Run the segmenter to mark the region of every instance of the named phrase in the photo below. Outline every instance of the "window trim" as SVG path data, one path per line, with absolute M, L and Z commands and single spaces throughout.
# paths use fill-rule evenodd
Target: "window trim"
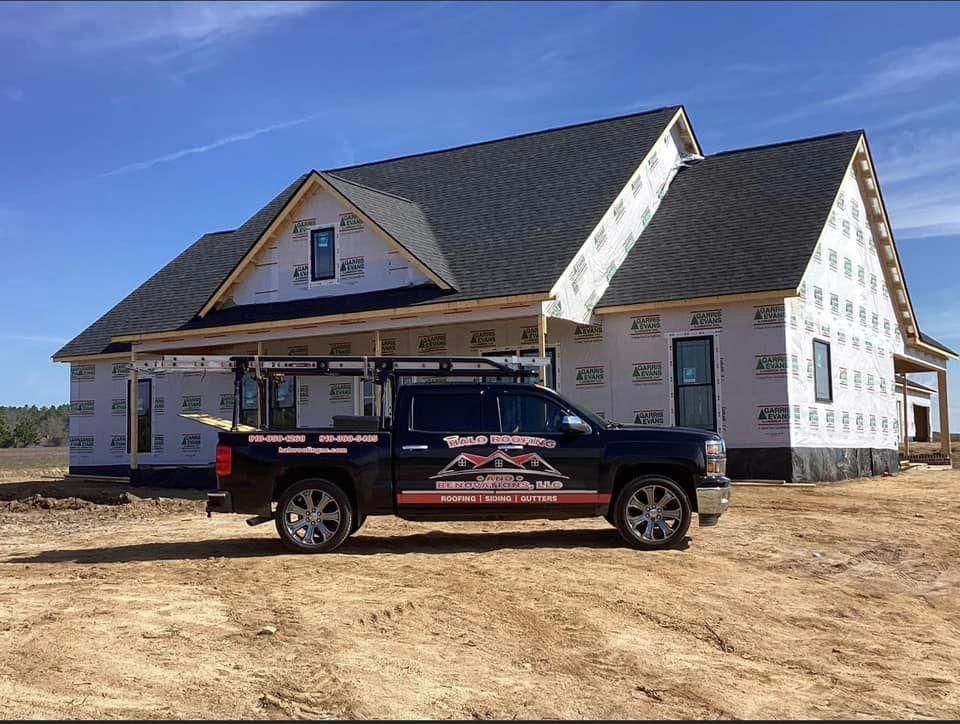
M 334 226 L 327 226 L 323 227 L 317 227 L 310 230 L 309 240 L 310 246 L 310 283 L 316 283 L 333 281 L 337 279 L 337 253 L 336 232 Z M 331 240 L 332 268 L 332 273 L 328 276 L 317 276 L 316 269 L 316 252 L 315 235 L 322 232 L 329 232 Z
M 671 361 L 673 378 L 674 410 L 674 425 L 680 425 L 680 413 L 681 401 L 679 392 L 681 387 L 710 387 L 712 392 L 713 424 L 710 431 L 719 432 L 719 412 L 717 399 L 716 340 L 715 335 L 678 336 L 673 338 L 671 348 Z M 681 383 L 677 362 L 678 358 L 678 342 L 708 341 L 710 353 L 709 366 L 711 378 L 711 383 Z
M 824 340 L 815 337 L 812 341 L 813 346 L 814 378 L 814 396 L 816 402 L 832 403 L 834 398 L 833 392 L 832 375 L 832 352 L 830 343 Z M 826 352 L 826 369 L 828 393 L 828 397 L 820 397 L 817 382 L 817 368 L 816 361 L 818 344 L 824 345 Z

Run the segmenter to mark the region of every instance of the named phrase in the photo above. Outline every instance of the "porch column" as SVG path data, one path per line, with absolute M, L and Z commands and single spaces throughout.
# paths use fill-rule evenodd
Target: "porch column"
M 374 414 L 379 417 L 381 414 L 382 408 L 381 391 L 378 386 L 375 385 L 374 390 Z M 374 356 L 378 357 L 382 356 L 382 341 L 380 329 L 374 330 Z
M 908 406 L 907 387 L 908 383 L 907 374 L 903 373 L 902 398 L 902 403 L 903 415 L 902 424 L 903 446 L 904 458 L 908 457 L 909 453 Z
M 547 320 L 545 315 L 541 312 L 538 316 L 538 355 L 542 358 L 546 358 L 546 346 Z M 545 366 L 540 368 L 540 384 L 546 386 L 547 382 L 547 371 Z
M 951 442 L 949 420 L 948 389 L 947 384 L 947 374 L 946 369 L 938 371 L 938 389 L 939 411 L 941 443 L 941 451 L 949 458 L 951 454 Z
M 129 445 L 129 466 L 132 471 L 138 469 L 138 443 L 139 431 L 138 408 L 138 371 L 133 367 L 129 378 L 130 389 L 128 405 L 129 425 L 128 435 L 130 436 Z M 136 362 L 136 355 L 135 351 L 131 350 L 131 363 Z

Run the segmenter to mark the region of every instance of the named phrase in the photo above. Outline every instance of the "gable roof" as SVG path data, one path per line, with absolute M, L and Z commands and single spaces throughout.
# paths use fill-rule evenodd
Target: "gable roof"
M 948 347 L 936 339 L 920 330 L 919 335 L 919 340 L 929 346 L 937 349 L 949 356 L 956 358 L 959 356 L 957 352 Z
M 319 173 L 322 177 L 338 192 L 352 203 L 409 253 L 413 255 L 452 288 L 457 286 L 455 277 L 443 251 L 439 244 L 423 211 L 413 202 L 408 199 L 365 186 L 330 173 Z
M 796 289 L 802 280 L 862 131 L 851 131 L 820 137 L 716 154 L 679 170 L 658 210 L 611 281 L 597 308 L 725 295 Z
M 111 344 L 111 337 L 181 329 L 195 319 L 237 270 L 304 184 L 316 173 L 454 289 L 448 299 L 470 299 L 549 291 L 595 225 L 681 107 L 671 107 L 329 171 L 305 173 L 237 230 L 205 235 L 55 354 L 54 359 L 123 351 L 130 346 Z

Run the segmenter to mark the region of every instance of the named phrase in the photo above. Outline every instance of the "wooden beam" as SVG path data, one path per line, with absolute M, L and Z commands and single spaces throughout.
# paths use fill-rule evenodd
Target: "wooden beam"
M 902 435 L 903 439 L 903 452 L 906 459 L 909 455 L 909 441 L 908 418 L 908 403 L 907 388 L 909 383 L 906 373 L 903 374 L 904 382 L 902 395 L 903 421 Z
M 594 313 L 600 315 L 628 312 L 638 312 L 676 307 L 683 307 L 698 306 L 710 304 L 725 304 L 750 301 L 760 301 L 770 299 L 780 299 L 797 296 L 797 289 L 782 289 L 773 291 L 721 295 L 664 301 L 621 305 L 594 309 Z
M 203 337 L 214 334 L 270 331 L 289 328 L 306 328 L 350 321 L 391 318 L 418 318 L 430 314 L 452 312 L 460 313 L 493 309 L 516 302 L 534 303 L 549 300 L 553 297 L 547 293 L 530 294 L 419 305 L 415 307 L 392 308 L 366 312 L 346 313 L 317 317 L 291 319 L 260 323 L 250 323 L 201 329 L 175 330 L 137 334 L 121 335 L 113 338 L 113 342 L 139 342 L 185 340 L 192 337 Z
M 131 470 L 138 470 L 138 443 L 139 431 L 138 408 L 138 371 L 134 367 L 129 378 L 128 414 L 129 418 L 128 434 L 129 436 L 129 465 Z M 136 352 L 131 349 L 130 358 L 131 363 L 136 362 Z
M 938 396 L 940 425 L 941 447 L 943 454 L 950 458 L 951 454 L 951 440 L 949 418 L 948 389 L 946 369 L 937 373 L 938 377 Z
M 546 348 L 547 320 L 546 316 L 542 311 L 537 316 L 538 353 L 539 357 L 546 357 Z M 546 367 L 540 367 L 540 381 L 542 385 L 547 386 Z

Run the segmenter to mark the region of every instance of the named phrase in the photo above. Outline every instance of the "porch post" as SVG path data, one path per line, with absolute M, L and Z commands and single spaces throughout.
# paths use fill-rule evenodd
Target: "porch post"
M 541 312 L 537 316 L 538 322 L 538 355 L 542 358 L 546 358 L 546 344 L 547 324 L 546 315 Z M 545 365 L 540 368 L 540 384 L 546 386 L 547 382 L 547 371 Z
M 908 418 L 908 406 L 907 387 L 908 383 L 907 374 L 903 373 L 902 400 L 903 415 L 902 426 L 903 443 L 904 453 L 904 458 L 909 457 L 909 441 Z
M 129 446 L 129 466 L 132 471 L 138 469 L 138 439 L 139 435 L 138 404 L 138 372 L 135 368 L 131 368 L 130 383 L 129 406 L 128 413 L 130 422 L 128 433 L 130 437 Z M 136 353 L 131 348 L 131 363 L 136 362 Z
M 382 403 L 380 391 L 380 386 L 374 384 L 374 413 L 378 418 L 381 414 L 382 410 Z M 374 356 L 379 358 L 382 354 L 382 344 L 381 333 L 379 329 L 374 331 Z
M 938 389 L 939 411 L 941 443 L 941 451 L 949 458 L 951 454 L 951 442 L 949 420 L 948 389 L 947 384 L 947 374 L 946 369 L 938 371 Z

